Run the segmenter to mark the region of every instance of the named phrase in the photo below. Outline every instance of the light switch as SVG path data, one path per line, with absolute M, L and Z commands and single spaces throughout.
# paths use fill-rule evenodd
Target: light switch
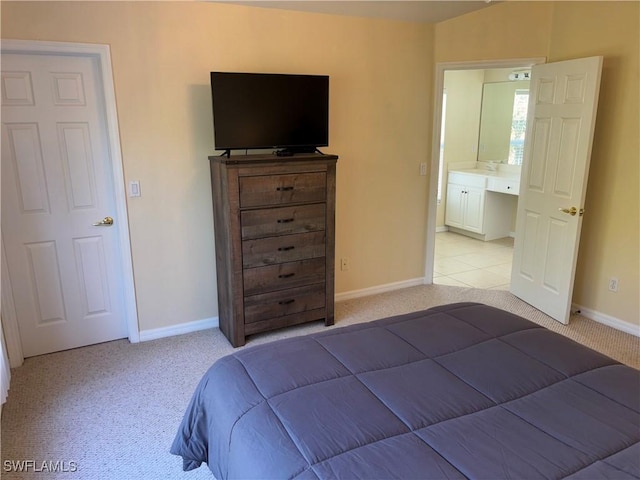
M 129 184 L 129 196 L 132 197 L 140 197 L 141 195 L 140 186 L 140 182 L 138 181 L 130 181 Z

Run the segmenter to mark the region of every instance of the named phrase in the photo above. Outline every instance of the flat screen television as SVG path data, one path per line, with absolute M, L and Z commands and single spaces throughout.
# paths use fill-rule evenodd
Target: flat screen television
M 211 81 L 213 112 L 215 149 L 228 151 L 236 149 L 264 149 L 271 148 L 282 149 L 288 152 L 313 152 L 319 147 L 328 146 L 329 77 L 324 75 L 308 75 L 220 72 L 211 72 Z

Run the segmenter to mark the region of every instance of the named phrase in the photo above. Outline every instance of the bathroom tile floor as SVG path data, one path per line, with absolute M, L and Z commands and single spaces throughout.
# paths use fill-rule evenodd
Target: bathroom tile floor
M 508 237 L 486 242 L 452 232 L 438 232 L 436 236 L 434 268 L 434 284 L 491 289 L 509 290 L 514 238 Z

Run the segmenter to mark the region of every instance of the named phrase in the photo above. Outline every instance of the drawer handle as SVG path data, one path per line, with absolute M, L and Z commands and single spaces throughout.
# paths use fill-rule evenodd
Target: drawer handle
M 289 273 L 285 274 L 280 274 L 278 277 L 278 278 L 283 279 L 292 277 L 296 274 L 294 273 Z
M 278 251 L 287 251 L 292 250 L 296 247 L 294 246 L 289 246 L 285 247 L 280 247 L 279 246 Z
M 281 305 L 287 305 L 292 303 L 295 302 L 295 299 L 288 299 L 290 300 L 286 300 L 278 302 Z
M 285 223 L 289 223 L 294 221 L 294 218 L 288 218 L 286 219 L 279 219 L 278 218 L 277 223 L 281 224 Z
M 294 187 L 292 186 L 287 186 L 283 187 L 277 187 L 276 190 L 279 191 L 290 191 L 294 189 Z

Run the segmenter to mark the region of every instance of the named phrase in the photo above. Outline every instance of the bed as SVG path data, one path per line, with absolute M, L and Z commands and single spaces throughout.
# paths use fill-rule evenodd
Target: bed
M 205 462 L 217 480 L 232 478 L 328 479 L 332 478 L 471 479 L 597 478 L 640 479 L 640 372 L 516 315 L 479 303 L 458 303 L 243 349 L 217 361 L 201 380 L 188 407 L 170 451 L 182 457 L 184 470 L 195 469 Z

